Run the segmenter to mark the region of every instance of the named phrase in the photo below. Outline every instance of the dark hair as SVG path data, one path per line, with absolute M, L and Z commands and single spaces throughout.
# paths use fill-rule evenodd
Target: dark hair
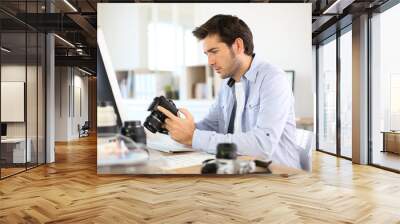
M 205 23 L 199 27 L 195 28 L 192 33 L 197 39 L 201 40 L 205 38 L 209 35 L 218 34 L 222 42 L 223 42 L 229 46 L 232 46 L 236 38 L 240 38 L 243 40 L 245 49 L 244 52 L 248 55 L 252 55 L 254 48 L 253 41 L 253 37 L 251 31 L 245 22 L 237 17 L 236 16 L 219 14 L 212 17 Z

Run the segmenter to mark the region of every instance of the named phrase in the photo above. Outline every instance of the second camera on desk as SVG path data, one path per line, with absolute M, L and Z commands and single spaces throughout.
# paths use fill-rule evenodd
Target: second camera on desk
M 131 139 L 136 143 L 140 143 L 146 145 L 146 134 L 144 128 L 141 124 L 141 121 L 137 120 L 133 120 L 135 121 L 126 121 L 125 120 L 124 125 L 121 130 L 121 134 Z
M 203 174 L 237 174 L 260 173 L 272 173 L 269 169 L 269 165 L 270 165 L 272 161 L 267 162 L 259 160 L 237 160 L 237 149 L 236 144 L 232 143 L 221 143 L 217 145 L 217 150 L 216 159 L 205 160 L 202 167 L 201 172 Z M 262 172 L 256 172 L 256 166 L 262 167 L 265 170 Z

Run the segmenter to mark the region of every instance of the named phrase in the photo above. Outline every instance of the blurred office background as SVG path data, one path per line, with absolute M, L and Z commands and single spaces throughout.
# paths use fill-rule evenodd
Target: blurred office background
M 296 114 L 299 125 L 309 129 L 313 129 L 314 77 L 312 66 L 311 23 L 311 4 L 190 4 L 98 4 L 97 27 L 102 29 L 109 52 L 116 74 L 129 118 L 144 120 L 149 113 L 145 111 L 153 98 L 161 94 L 174 99 L 178 106 L 187 107 L 194 114 L 196 121 L 205 116 L 214 98 L 218 92 L 221 80 L 207 64 L 207 59 L 200 44 L 192 34 L 192 30 L 203 23 L 216 14 L 230 14 L 235 15 L 244 20 L 249 26 L 253 33 L 256 53 L 263 59 L 278 66 L 287 73 L 288 78 L 293 84 L 293 89 L 296 102 Z

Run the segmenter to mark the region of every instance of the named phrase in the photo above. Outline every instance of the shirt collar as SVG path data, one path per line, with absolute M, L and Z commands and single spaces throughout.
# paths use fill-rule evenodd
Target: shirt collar
M 256 78 L 257 72 L 257 68 L 260 63 L 259 58 L 254 52 L 252 55 L 252 61 L 250 67 L 242 77 L 241 80 L 244 78 L 250 81 L 254 82 Z M 227 82 L 227 84 L 230 88 L 231 87 L 233 86 L 235 82 L 233 79 L 234 78 L 229 78 Z
M 257 68 L 260 63 L 259 58 L 254 52 L 252 56 L 253 58 L 250 67 L 246 72 L 244 75 L 244 77 L 250 81 L 254 82 L 256 78 L 257 72 Z

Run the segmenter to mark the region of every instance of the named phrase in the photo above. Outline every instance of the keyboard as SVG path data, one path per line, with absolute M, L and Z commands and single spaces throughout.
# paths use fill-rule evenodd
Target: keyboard
M 215 159 L 215 155 L 205 154 L 199 154 L 195 153 L 193 154 L 185 155 L 181 155 L 165 156 L 164 158 L 167 164 L 163 169 L 167 170 L 171 170 L 175 169 L 202 165 L 203 161 L 207 160 L 208 159 Z

